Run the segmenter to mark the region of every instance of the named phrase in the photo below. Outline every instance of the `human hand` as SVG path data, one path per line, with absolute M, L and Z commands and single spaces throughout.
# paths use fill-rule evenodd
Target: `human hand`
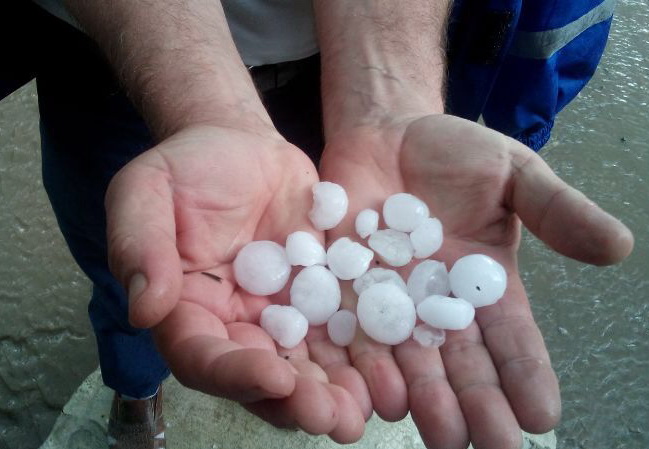
M 535 433 L 548 431 L 556 425 L 560 416 L 559 388 L 541 335 L 534 321 L 517 266 L 521 222 L 532 232 L 560 254 L 588 263 L 602 265 L 619 262 L 629 254 L 633 245 L 633 237 L 627 228 L 558 178 L 540 157 L 516 141 L 472 122 L 446 115 L 432 115 L 396 120 L 380 128 L 367 126 L 345 131 L 330 138 L 321 163 L 321 178 L 344 185 L 351 203 L 345 221 L 326 236 L 330 242 L 343 235 L 354 235 L 354 219 L 359 211 L 368 207 L 380 211 L 384 200 L 395 192 L 410 192 L 427 202 L 432 215 L 443 221 L 445 238 L 442 249 L 432 257 L 444 261 L 449 269 L 460 256 L 472 253 L 487 254 L 502 264 L 508 273 L 508 286 L 504 297 L 494 305 L 477 309 L 475 322 L 464 331 L 448 331 L 446 343 L 438 349 L 421 347 L 411 340 L 394 347 L 378 344 L 360 332 L 346 353 L 328 343 L 326 335 L 312 331 L 308 336 L 309 345 L 321 347 L 314 359 L 329 373 L 345 361 L 357 369 L 366 381 L 370 393 L 350 388 L 360 405 L 371 403 L 379 415 L 386 420 L 401 420 L 409 410 L 428 448 L 464 448 L 471 441 L 476 448 L 512 448 L 522 446 L 520 428 Z M 356 297 L 348 284 L 342 301 L 346 308 L 355 309 Z
M 129 317 L 133 326 L 152 327 L 157 345 L 177 379 L 189 387 L 214 395 L 240 401 L 251 411 L 277 426 L 296 426 L 315 434 L 328 434 L 337 442 L 350 442 L 359 439 L 365 426 L 359 407 L 347 391 L 329 382 L 323 370 L 309 360 L 309 350 L 304 342 L 290 351 L 277 349 L 270 337 L 257 324 L 261 310 L 270 303 L 287 303 L 287 289 L 269 297 L 254 296 L 238 287 L 233 277 L 232 262 L 241 246 L 253 240 L 271 240 L 282 243 L 291 231 L 305 230 L 324 237 L 313 229 L 306 214 L 311 204 L 311 187 L 318 179 L 315 168 L 306 156 L 274 132 L 257 133 L 225 127 L 201 126 L 179 132 L 130 162 L 112 181 L 106 198 L 110 265 L 114 275 L 129 289 Z

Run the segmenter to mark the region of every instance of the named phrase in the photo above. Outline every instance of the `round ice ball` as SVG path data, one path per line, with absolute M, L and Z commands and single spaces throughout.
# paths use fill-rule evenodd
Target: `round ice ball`
M 507 285 L 507 275 L 505 270 L 500 264 L 490 257 L 482 254 L 471 254 L 458 259 L 450 270 L 449 275 L 451 290 L 456 297 L 460 297 L 470 302 L 475 307 L 487 306 L 495 303 L 503 296 Z
M 254 241 L 247 244 L 239 251 L 233 263 L 234 273 L 237 284 L 252 294 L 265 296 L 279 292 L 287 284 L 291 269 L 285 250 L 281 245 L 271 241 Z
M 429 260 L 425 260 L 417 265 L 412 271 L 407 281 L 407 291 L 409 295 L 413 300 L 416 305 L 427 297 L 433 295 L 449 296 L 451 290 L 448 272 L 444 263 L 439 261 Z
M 352 343 L 356 332 L 357 320 L 356 315 L 352 312 L 348 310 L 339 310 L 330 317 L 327 323 L 327 328 L 328 334 L 333 343 L 339 346 L 347 346 Z
M 355 222 L 355 229 L 357 233 L 360 237 L 364 239 L 373 233 L 377 231 L 378 227 L 379 218 L 379 214 L 375 210 L 369 209 L 363 209 L 357 216 Z
M 299 310 L 292 306 L 273 305 L 269 305 L 262 311 L 260 319 L 260 326 L 281 346 L 288 349 L 294 348 L 303 340 L 307 333 L 308 329 L 308 320 L 301 314 Z
M 331 245 L 327 251 L 327 264 L 336 277 L 342 280 L 348 280 L 355 279 L 363 275 L 367 270 L 374 255 L 372 251 L 358 243 L 353 241 L 347 237 L 342 237 L 337 240 Z
M 311 266 L 312 265 L 326 265 L 326 253 L 323 246 L 320 243 L 312 234 L 304 231 L 297 231 L 288 235 L 286 242 L 286 251 L 288 260 L 291 265 Z
M 301 270 L 294 279 L 290 291 L 290 303 L 295 307 L 304 315 L 310 324 L 315 326 L 323 324 L 339 309 L 341 301 L 341 293 L 338 279 L 325 267 L 318 265 L 312 265 Z
M 417 314 L 420 319 L 431 326 L 441 329 L 456 330 L 466 329 L 474 319 L 475 311 L 471 303 L 461 298 L 452 298 L 439 295 L 433 295 L 425 299 L 416 306 Z
M 438 347 L 445 343 L 446 335 L 445 330 L 436 328 L 424 323 L 416 326 L 413 330 L 412 338 L 422 346 L 425 347 Z
M 416 311 L 412 300 L 398 287 L 392 284 L 379 283 L 371 286 L 360 295 L 357 306 L 357 313 L 359 324 L 368 336 L 378 342 L 391 345 L 399 344 L 409 338 L 416 323 Z
M 412 232 L 424 219 L 429 217 L 429 210 L 426 204 L 414 195 L 407 193 L 398 193 L 388 197 L 383 206 L 383 217 L 388 227 L 397 231 L 408 232 Z
M 409 236 L 405 233 L 391 229 L 385 229 L 373 233 L 368 240 L 368 244 L 379 256 L 384 262 L 391 266 L 400 267 L 407 265 L 412 259 L 414 252 Z
M 443 241 L 443 230 L 441 221 L 436 218 L 427 218 L 410 233 L 410 238 L 414 251 L 414 257 L 422 259 L 429 257 L 441 248 Z
M 390 283 L 395 285 L 401 289 L 405 293 L 407 293 L 407 289 L 406 284 L 398 273 L 393 270 L 381 268 L 372 268 L 360 277 L 353 281 L 353 288 L 357 295 L 360 295 L 364 290 L 377 283 Z
M 346 214 L 348 207 L 348 197 L 343 187 L 337 184 L 329 182 L 320 182 L 315 184 L 312 188 L 314 204 L 308 215 L 315 228 L 322 231 L 332 229 L 340 223 Z

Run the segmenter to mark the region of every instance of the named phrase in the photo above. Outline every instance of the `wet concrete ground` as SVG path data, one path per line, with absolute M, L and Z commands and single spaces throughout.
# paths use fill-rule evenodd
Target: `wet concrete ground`
M 586 90 L 559 116 L 552 140 L 541 154 L 558 173 L 628 225 L 636 234 L 636 250 L 624 264 L 607 268 L 589 267 L 555 255 L 526 233 L 519 261 L 536 316 L 546 339 L 562 388 L 565 412 L 557 433 L 560 448 L 648 449 L 649 395 L 649 284 L 647 280 L 649 204 L 649 142 L 649 8 L 644 0 L 621 0 L 607 51 L 598 72 Z M 96 366 L 94 343 L 85 311 L 91 287 L 73 263 L 61 236 L 41 184 L 36 98 L 31 84 L 0 103 L 0 273 L 0 449 L 35 449 L 45 439 L 58 414 L 77 386 Z

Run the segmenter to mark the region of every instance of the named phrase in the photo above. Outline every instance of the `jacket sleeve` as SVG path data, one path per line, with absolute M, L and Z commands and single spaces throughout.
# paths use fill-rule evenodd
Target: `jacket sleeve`
M 502 43 L 498 51 L 492 50 L 495 55 L 491 61 L 470 60 L 464 52 L 455 60 L 449 59 L 449 112 L 475 120 L 480 113 L 487 126 L 513 137 L 537 152 L 548 140 L 556 114 L 572 100 L 587 83 L 594 73 L 605 47 L 611 24 L 615 0 L 575 0 L 568 2 L 549 2 L 541 0 L 514 0 L 505 5 L 506 1 L 496 2 L 491 0 L 492 5 L 500 2 L 501 11 L 509 11 L 510 22 L 505 31 L 501 31 Z M 484 71 L 489 82 L 487 87 L 466 81 L 472 71 Z M 463 64 L 461 81 L 451 79 L 460 72 L 451 65 L 455 63 Z M 490 41 L 483 37 L 478 46 Z M 473 98 L 463 99 L 468 94 Z

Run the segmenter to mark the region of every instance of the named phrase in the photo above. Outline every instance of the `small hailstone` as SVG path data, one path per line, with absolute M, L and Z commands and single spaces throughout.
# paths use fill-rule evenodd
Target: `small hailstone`
M 407 265 L 412 259 L 414 252 L 409 236 L 405 233 L 391 229 L 386 229 L 375 232 L 369 237 L 368 244 L 380 257 L 383 261 L 392 266 L 399 267 Z
M 381 343 L 392 345 L 401 343 L 410 337 L 416 322 L 416 311 L 412 300 L 398 287 L 392 284 L 379 283 L 371 286 L 360 295 L 357 306 L 357 313 L 359 324 L 368 336 Z
M 413 330 L 412 338 L 422 346 L 425 347 L 438 347 L 445 343 L 446 333 L 443 329 L 436 328 L 424 323 L 416 326 Z
M 338 280 L 328 269 L 320 265 L 312 265 L 301 270 L 295 278 L 290 289 L 290 299 L 291 305 L 298 309 L 307 319 L 310 325 L 316 326 L 326 323 L 329 318 L 339 309 L 341 301 L 341 295 L 340 286 Z
M 417 305 L 417 314 L 420 319 L 431 326 L 441 329 L 457 330 L 466 329 L 474 319 L 475 311 L 471 303 L 461 298 L 452 298 L 439 295 L 434 295 L 426 298 Z
M 291 267 L 287 258 L 286 252 L 282 246 L 272 241 L 254 241 L 245 245 L 238 253 L 233 264 L 235 280 L 242 288 L 255 295 L 270 295 L 279 292 L 285 285 L 290 275 Z
M 414 251 L 414 256 L 417 258 L 424 259 L 430 256 L 440 249 L 443 241 L 443 233 L 442 224 L 438 218 L 427 218 L 410 233 L 410 238 Z
M 429 210 L 426 204 L 418 198 L 411 194 L 407 193 L 399 193 L 389 196 L 383 207 L 383 217 L 388 227 L 395 230 L 405 232 L 412 232 L 424 219 L 429 217 Z
M 299 310 L 292 306 L 273 305 L 269 305 L 261 312 L 260 323 L 261 327 L 281 346 L 285 348 L 290 349 L 298 345 L 306 335 L 308 330 L 308 320 L 301 314 Z
M 457 297 L 461 297 L 471 303 L 475 307 L 487 306 L 495 303 L 503 296 L 507 285 L 507 275 L 505 270 L 500 264 L 490 257 L 482 254 L 472 254 L 463 257 L 457 260 L 449 272 L 450 283 L 453 294 Z
M 312 234 L 302 231 L 297 231 L 288 235 L 286 242 L 286 251 L 289 263 L 293 265 L 309 266 L 314 265 L 326 265 L 326 253 L 323 246 L 320 243 Z
M 346 193 L 342 186 L 329 182 L 320 182 L 315 184 L 312 188 L 314 204 L 308 215 L 315 228 L 322 231 L 332 229 L 340 223 L 347 212 L 348 204 L 348 198 Z
M 357 319 L 355 314 L 348 310 L 339 310 L 330 317 L 327 323 L 327 328 L 328 334 L 333 343 L 339 346 L 347 346 L 352 343 L 355 335 L 357 323 Z
M 396 271 L 382 268 L 372 268 L 363 275 L 355 280 L 353 283 L 353 288 L 357 295 L 359 295 L 370 286 L 379 283 L 390 283 L 395 285 L 401 289 L 405 293 L 407 293 L 407 289 L 406 284 L 401 277 Z
M 448 272 L 444 263 L 439 261 L 425 260 L 417 265 L 412 271 L 407 281 L 407 291 L 409 295 L 413 300 L 416 305 L 428 296 L 437 295 L 448 296 L 451 291 Z
M 379 218 L 379 214 L 375 210 L 369 209 L 363 209 L 357 216 L 355 222 L 355 228 L 357 233 L 360 237 L 364 239 L 373 233 L 377 231 L 378 227 Z
M 369 249 L 356 242 L 354 242 L 347 237 L 342 237 L 337 240 L 331 245 L 327 251 L 327 264 L 332 272 L 341 280 L 348 280 L 355 279 L 361 276 L 366 272 L 373 257 L 374 253 Z

